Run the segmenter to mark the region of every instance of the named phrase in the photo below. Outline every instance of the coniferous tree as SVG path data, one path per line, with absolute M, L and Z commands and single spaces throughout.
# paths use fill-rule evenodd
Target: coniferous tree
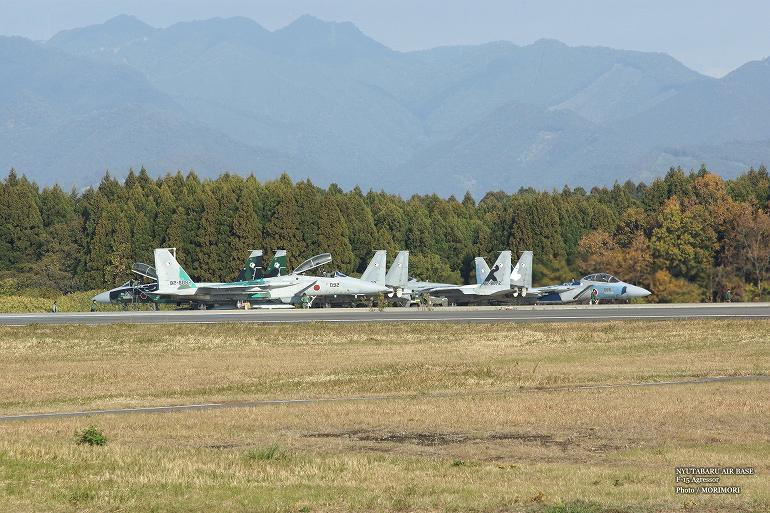
M 233 278 L 237 275 L 241 265 L 248 256 L 251 250 L 258 249 L 262 249 L 262 227 L 253 206 L 254 204 L 254 193 L 248 189 L 245 189 L 238 203 L 238 209 L 233 220 L 230 238 L 229 254 L 230 258 L 229 265 L 230 272 L 229 277 Z
M 18 179 L 12 170 L 4 187 L 3 198 L 3 216 L 2 229 L 0 233 L 0 249 L 4 254 L 5 266 L 11 267 L 21 264 L 31 264 L 37 262 L 42 255 L 44 236 L 43 220 L 39 210 L 37 192 L 36 188 L 23 177 Z
M 223 279 L 224 268 L 221 264 L 221 251 L 220 244 L 225 244 L 229 241 L 220 239 L 220 234 L 218 225 L 220 216 L 219 203 L 210 191 L 206 191 L 204 195 L 202 216 L 196 238 L 197 258 L 196 274 L 201 281 L 215 282 Z
M 374 247 L 377 239 L 377 232 L 372 214 L 363 197 L 360 190 L 356 188 L 349 195 L 337 197 L 337 205 L 342 216 L 345 219 L 348 231 L 348 236 L 355 259 L 355 271 L 363 272 L 374 250 L 386 248 Z
M 90 239 L 88 246 L 88 254 L 85 263 L 86 270 L 85 279 L 86 286 L 91 289 L 102 287 L 109 282 L 106 272 L 106 267 L 109 263 L 110 254 L 112 250 L 111 237 L 111 223 L 110 216 L 104 213 L 96 224 L 94 232 Z
M 321 202 L 320 209 L 318 216 L 318 239 L 321 247 L 321 251 L 326 251 L 332 254 L 334 266 L 345 274 L 350 273 L 354 270 L 355 264 L 355 257 L 353 253 L 351 245 L 347 238 L 347 229 L 345 221 L 331 196 L 327 194 Z
M 132 261 L 137 261 L 152 264 L 154 246 L 151 226 L 147 216 L 144 211 L 140 211 L 134 213 L 131 234 L 131 247 L 129 248 Z
M 113 224 L 113 228 L 109 252 L 107 256 L 107 263 L 105 267 L 105 280 L 107 286 L 115 286 L 124 282 L 130 278 L 132 261 L 131 254 L 131 229 L 127 217 L 116 209 L 113 209 L 110 214 Z
M 280 190 L 281 196 L 274 212 L 265 229 L 265 244 L 271 252 L 277 249 L 283 249 L 287 250 L 289 267 L 294 267 L 308 257 L 306 243 L 299 225 L 301 217 L 300 208 L 291 190 Z
M 166 242 L 166 235 L 177 207 L 177 201 L 175 201 L 168 183 L 162 183 L 158 191 L 158 205 L 154 222 L 152 228 L 153 248 L 162 247 Z
M 175 210 L 172 216 L 163 239 L 162 247 L 182 249 L 187 246 L 187 236 L 186 232 L 187 222 L 187 212 L 183 206 L 178 206 Z M 177 252 L 177 259 L 182 263 L 181 256 Z

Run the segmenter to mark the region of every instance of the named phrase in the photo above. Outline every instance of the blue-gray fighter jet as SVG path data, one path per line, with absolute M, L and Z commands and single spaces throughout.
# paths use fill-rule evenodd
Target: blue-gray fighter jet
M 591 300 L 628 300 L 650 296 L 651 292 L 641 287 L 624 282 L 607 273 L 599 273 L 589 275 L 577 280 L 563 284 L 529 289 L 525 294 L 534 296 L 539 304 L 558 304 L 578 302 L 587 302 Z
M 512 271 L 511 278 L 512 297 L 528 298 L 532 302 L 544 304 L 560 304 L 591 301 L 628 300 L 649 296 L 651 292 L 641 287 L 623 282 L 610 274 L 602 273 L 593 274 L 586 276 L 581 279 L 561 284 L 541 287 L 532 287 L 532 252 L 527 251 L 522 254 L 522 258 Z M 483 258 L 477 257 L 475 261 L 477 278 L 486 275 L 489 271 L 489 267 Z

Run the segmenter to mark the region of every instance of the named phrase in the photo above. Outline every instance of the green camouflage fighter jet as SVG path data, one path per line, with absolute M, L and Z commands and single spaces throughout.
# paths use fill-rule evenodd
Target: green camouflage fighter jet
M 155 301 L 179 303 L 185 302 L 198 309 L 205 309 L 219 305 L 232 305 L 244 300 L 264 298 L 270 298 L 268 294 L 261 289 L 268 285 L 269 281 L 286 273 L 286 250 L 277 250 L 267 272 L 261 268 L 261 250 L 253 251 L 240 273 L 238 280 L 233 282 L 195 283 L 176 260 L 174 248 L 159 248 L 154 251 L 156 272 L 158 277 L 158 288 L 149 296 Z
M 100 293 L 91 299 L 98 304 L 124 304 L 148 303 L 154 305 L 192 303 L 190 300 L 177 298 L 170 296 L 156 294 L 159 287 L 156 268 L 143 263 L 135 263 L 131 271 L 145 279 L 149 279 L 151 283 L 144 283 L 129 281 L 119 287 Z M 263 267 L 263 250 L 252 250 L 239 273 L 236 283 L 255 283 L 262 279 L 285 275 L 287 271 L 286 262 L 286 253 L 283 249 L 276 252 L 266 271 Z M 171 250 L 175 256 L 175 249 L 171 247 Z M 226 301 L 230 304 L 237 301 Z M 197 303 L 193 307 L 200 307 Z

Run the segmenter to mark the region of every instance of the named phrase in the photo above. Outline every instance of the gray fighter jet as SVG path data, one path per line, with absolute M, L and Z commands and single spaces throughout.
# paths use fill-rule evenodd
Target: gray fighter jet
M 450 304 L 464 305 L 484 303 L 495 303 L 504 301 L 512 296 L 511 282 L 511 251 L 503 251 L 484 278 L 481 283 L 461 286 L 441 287 L 426 290 L 431 296 L 442 297 L 446 298 Z
M 512 291 L 511 296 L 515 298 L 520 294 L 526 297 L 527 290 L 532 288 L 532 275 L 533 251 L 524 251 L 516 265 L 511 270 L 510 282 Z M 484 278 L 489 272 L 489 267 L 483 257 L 476 257 L 475 262 L 477 283 L 482 283 Z
M 382 286 L 385 284 L 387 251 L 377 249 L 360 279 L 365 282 L 376 284 Z M 331 307 L 347 307 L 361 305 L 361 300 L 372 295 L 351 295 L 339 293 L 340 294 L 326 295 L 312 302 L 312 306 Z M 349 278 L 349 276 L 339 271 L 335 271 L 325 276 L 329 278 Z

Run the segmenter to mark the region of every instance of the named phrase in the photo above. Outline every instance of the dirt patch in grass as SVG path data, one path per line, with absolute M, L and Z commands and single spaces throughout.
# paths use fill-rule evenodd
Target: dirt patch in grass
M 512 432 L 495 432 L 487 434 L 477 434 L 453 432 L 418 432 L 410 431 L 388 432 L 354 430 L 352 431 L 308 433 L 303 436 L 310 438 L 333 439 L 344 439 L 362 442 L 367 442 L 401 444 L 429 447 L 447 446 L 457 444 L 466 444 L 493 443 L 505 445 L 534 446 L 545 448 L 555 448 L 565 451 L 572 449 L 580 449 L 595 453 L 600 453 L 618 449 L 620 445 L 601 440 L 591 431 L 575 433 L 567 436 L 560 436 L 544 433 Z

